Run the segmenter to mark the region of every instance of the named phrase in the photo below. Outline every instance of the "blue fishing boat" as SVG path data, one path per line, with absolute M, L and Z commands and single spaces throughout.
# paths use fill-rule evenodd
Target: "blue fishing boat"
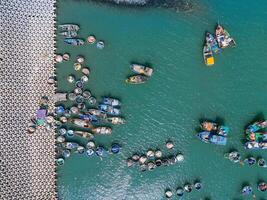
M 249 141 L 248 143 L 247 141 L 244 145 L 245 149 L 250 149 L 254 150 L 267 149 L 267 142 L 263 142 Z
M 213 52 L 217 53 L 215 54 L 221 53 L 222 49 L 221 51 L 221 47 L 220 49 L 216 40 L 212 34 L 208 32 L 206 34 L 206 42 L 207 44 Z
M 78 118 L 85 120 L 87 120 L 93 123 L 97 123 L 98 122 L 98 118 L 94 115 L 88 114 L 82 114 L 78 116 L 80 117 Z
M 114 106 L 120 106 L 121 104 L 119 100 L 114 98 L 108 97 L 104 97 L 102 101 L 102 103 L 107 105 Z
M 249 132 L 253 132 L 253 133 L 257 131 L 267 127 L 267 120 L 265 121 L 258 121 L 248 126 L 246 130 L 247 134 Z
M 64 41 L 65 43 L 71 45 L 75 46 L 79 46 L 84 44 L 84 41 L 82 39 L 74 38 L 65 38 Z
M 227 141 L 227 138 L 223 136 L 213 134 L 209 132 L 205 131 L 203 132 L 201 132 L 197 134 L 197 137 L 202 141 L 206 143 L 209 143 L 219 145 L 226 145 Z
M 107 113 L 107 114 L 112 115 L 119 115 L 120 114 L 120 110 L 117 108 L 115 108 L 109 105 L 104 104 L 100 104 L 99 107 L 100 110 Z

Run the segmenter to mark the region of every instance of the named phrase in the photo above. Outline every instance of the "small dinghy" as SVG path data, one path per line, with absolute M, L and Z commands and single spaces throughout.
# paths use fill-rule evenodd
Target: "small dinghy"
M 117 108 L 115 108 L 112 106 L 104 104 L 100 104 L 99 107 L 100 110 L 107 113 L 107 114 L 112 115 L 119 115 L 120 114 L 120 110 Z
M 258 142 L 248 141 L 250 142 L 246 142 L 244 145 L 245 149 L 250 149 L 254 150 L 267 149 L 267 142 Z
M 65 43 L 71 45 L 75 46 L 79 46 L 84 44 L 84 41 L 82 39 L 74 38 L 65 38 L 64 41 Z
M 267 183 L 263 182 L 259 183 L 257 187 L 258 191 L 265 192 L 267 191 Z
M 238 151 L 235 151 L 228 153 L 224 155 L 225 158 L 230 160 L 231 162 L 235 163 L 239 163 L 241 160 L 241 156 L 239 152 Z
M 65 31 L 58 34 L 60 34 L 60 35 L 65 37 L 68 38 L 73 38 L 77 37 L 77 32 L 75 31 Z
M 209 48 L 210 46 L 211 51 L 217 54 L 221 53 L 222 49 L 221 51 L 221 47 L 220 49 L 216 40 L 211 33 L 207 32 L 206 35 L 206 42 L 208 46 Z
M 133 84 L 140 84 L 145 83 L 148 79 L 148 77 L 143 75 L 133 75 L 135 76 L 130 76 L 130 77 L 126 79 L 126 83 Z
M 107 121 L 113 124 L 125 124 L 125 120 L 123 118 L 119 117 L 109 117 L 108 116 Z
M 99 134 L 108 135 L 112 133 L 112 129 L 109 127 L 96 127 L 98 128 L 93 128 L 92 130 L 95 134 Z
M 204 61 L 207 66 L 211 66 L 214 65 L 214 59 L 213 54 L 210 48 L 211 47 L 207 47 L 209 46 L 205 44 L 203 48 L 203 55 Z
M 216 35 L 216 39 L 218 43 L 220 48 L 233 47 L 237 46 L 236 45 L 235 41 L 234 40 L 227 31 L 227 30 L 222 27 L 222 26 L 218 24 L 215 31 Z
M 79 26 L 75 24 L 61 24 L 63 25 L 59 25 L 59 29 L 62 31 L 73 31 L 77 32 L 79 30 Z
M 102 103 L 107 105 L 114 106 L 120 106 L 121 104 L 119 100 L 114 98 L 108 97 L 104 97 L 102 101 Z
M 206 143 L 209 143 L 219 145 L 226 145 L 227 141 L 227 138 L 223 136 L 213 134 L 207 131 L 203 131 L 205 132 L 201 132 L 197 134 L 197 137 L 202 141 Z
M 130 69 L 134 72 L 138 74 L 141 74 L 147 76 L 151 76 L 153 72 L 153 69 L 148 67 L 146 67 L 142 65 L 136 64 L 132 64 L 131 66 L 130 64 Z

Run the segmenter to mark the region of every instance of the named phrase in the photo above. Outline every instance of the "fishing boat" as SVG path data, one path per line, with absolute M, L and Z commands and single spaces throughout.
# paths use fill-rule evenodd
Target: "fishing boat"
M 104 104 L 100 104 L 99 107 L 100 110 L 107 113 L 107 114 L 112 115 L 119 115 L 120 114 L 120 110 L 117 108 L 115 108 L 112 106 Z
M 205 131 L 210 131 L 208 132 L 212 131 L 216 131 L 218 128 L 218 124 L 213 122 L 207 121 L 203 121 L 200 125 L 201 129 Z
M 267 120 L 265 121 L 259 121 L 252 123 L 254 124 L 249 125 L 247 129 L 246 128 L 246 132 L 255 132 L 259 130 L 267 127 Z
M 225 158 L 230 160 L 231 162 L 235 163 L 239 163 L 241 160 L 241 156 L 239 152 L 237 151 L 233 151 L 229 153 L 226 153 L 224 156 Z
M 96 148 L 95 153 L 96 155 L 100 157 L 104 157 L 108 156 L 109 153 L 104 147 L 100 146 Z
M 214 59 L 213 54 L 210 48 L 211 47 L 207 47 L 209 46 L 205 44 L 203 48 L 203 55 L 204 61 L 207 66 L 211 66 L 214 65 Z
M 97 123 L 98 121 L 97 117 L 95 115 L 87 114 L 81 114 L 80 113 L 79 118 L 83 120 L 87 120 L 93 123 Z
M 137 64 L 132 64 L 131 66 L 130 64 L 130 69 L 134 72 L 138 74 L 141 74 L 147 76 L 151 76 L 153 72 L 153 69 L 152 68 Z
M 81 131 L 74 131 L 74 134 L 81 137 L 88 139 L 90 139 L 94 138 L 93 134 L 89 132 Z
M 77 119 L 70 119 L 69 122 L 72 123 L 77 126 L 84 128 L 88 128 L 92 127 L 92 125 L 90 121 L 88 120 L 79 119 L 75 118 Z
M 227 141 L 227 138 L 223 136 L 212 134 L 211 132 L 205 131 L 203 132 L 201 132 L 197 134 L 197 137 L 202 141 L 206 143 L 209 143 L 219 145 L 226 145 Z
M 113 124 L 125 124 L 125 120 L 123 118 L 119 117 L 109 117 L 108 116 L 107 121 Z
M 252 132 L 250 133 L 248 133 L 247 136 L 247 140 L 250 141 L 255 141 L 259 142 L 263 141 L 267 141 L 267 132 L 255 132 L 257 133 Z
M 104 97 L 102 101 L 102 103 L 107 105 L 114 106 L 120 106 L 121 104 L 119 100 L 114 98 L 108 97 Z
M 100 118 L 106 118 L 107 116 L 107 114 L 100 110 L 94 109 L 89 109 L 86 113 L 86 114 L 90 114 L 96 116 Z
M 234 40 L 227 31 L 227 30 L 222 27 L 222 26 L 218 24 L 216 28 L 215 35 L 216 33 L 216 39 L 218 43 L 220 48 L 233 47 L 237 46 L 236 45 L 235 41 Z
M 76 149 L 79 145 L 77 143 L 73 142 L 66 142 L 62 144 L 63 147 L 69 150 Z
M 265 192 L 267 191 L 267 183 L 263 182 L 259 183 L 257 187 L 258 191 Z
M 84 44 L 84 41 L 82 39 L 74 38 L 65 38 L 64 41 L 65 43 L 71 45 L 75 46 L 79 46 Z
M 267 142 L 263 142 L 249 141 L 248 143 L 247 141 L 244 145 L 245 149 L 250 149 L 254 150 L 267 149 Z
M 60 35 L 65 37 L 68 38 L 73 38 L 77 37 L 77 32 L 75 31 L 65 31 L 58 34 L 60 34 Z
M 208 46 L 209 48 L 210 46 L 211 51 L 217 53 L 215 54 L 221 53 L 221 47 L 220 49 L 216 40 L 211 33 L 207 32 L 206 35 L 206 42 Z
M 96 134 L 102 134 L 106 135 L 107 134 L 111 134 L 112 133 L 112 129 L 109 127 L 96 127 L 98 128 L 93 128 L 92 131 Z
M 76 31 L 76 32 L 79 30 L 79 26 L 75 24 L 61 24 L 63 25 L 59 25 L 60 30 L 63 31 Z
M 242 189 L 241 193 L 243 196 L 252 195 L 254 196 L 253 190 L 251 186 L 244 186 Z
M 250 158 L 246 158 L 243 162 L 248 165 L 251 166 L 255 164 L 256 164 L 256 159 L 252 157 L 248 157 Z
M 133 75 L 135 76 L 131 76 L 126 79 L 126 83 L 135 84 L 140 84 L 145 83 L 148 79 L 148 77 L 143 75 Z

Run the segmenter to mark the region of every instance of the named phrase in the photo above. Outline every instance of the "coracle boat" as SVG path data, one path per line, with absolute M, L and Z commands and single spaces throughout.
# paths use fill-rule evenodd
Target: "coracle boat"
M 247 133 L 251 132 L 255 132 L 259 130 L 267 127 L 267 120 L 265 121 L 258 121 L 248 126 L 248 128 L 246 130 Z
M 241 160 L 241 156 L 239 152 L 237 151 L 233 151 L 229 153 L 226 153 L 224 156 L 225 158 L 230 160 L 231 162 L 235 163 L 239 163 Z
M 120 110 L 117 108 L 115 108 L 109 105 L 101 104 L 100 103 L 99 108 L 100 110 L 107 113 L 107 114 L 112 115 L 119 115 L 120 114 Z
M 206 143 L 209 143 L 219 145 L 226 145 L 227 141 L 227 138 L 223 136 L 213 134 L 207 131 L 203 131 L 205 132 L 201 132 L 197 134 L 197 137 L 202 141 Z
M 216 131 L 218 128 L 218 124 L 213 122 L 207 121 L 203 121 L 200 126 L 202 130 L 207 131 Z
M 63 147 L 69 150 L 71 150 L 76 149 L 79 145 L 77 143 L 71 142 L 66 142 L 62 144 Z
M 204 61 L 207 66 L 211 66 L 214 65 L 214 59 L 213 54 L 211 50 L 208 46 L 208 45 L 205 44 L 203 48 L 203 55 Z
M 106 97 L 104 97 L 102 101 L 102 103 L 107 105 L 114 106 L 120 106 L 121 104 L 119 100 L 114 98 Z
M 143 75 L 136 75 L 132 76 L 126 79 L 126 83 L 135 84 L 140 84 L 145 83 L 148 79 L 148 77 Z
M 77 32 L 75 31 L 66 31 L 62 32 L 59 34 L 67 38 L 73 38 L 77 36 Z
M 64 41 L 65 43 L 71 45 L 75 46 L 79 46 L 84 44 L 84 41 L 82 39 L 74 38 L 65 38 Z
M 250 142 L 246 142 L 244 145 L 245 149 L 250 149 L 254 150 L 267 149 L 267 142 L 258 142 L 248 141 Z
M 217 53 L 215 54 L 221 53 L 221 49 L 220 49 L 216 40 L 211 33 L 207 32 L 206 35 L 206 42 L 208 46 L 209 48 L 210 46 L 211 51 Z
M 89 132 L 81 131 L 74 131 L 74 134 L 81 137 L 88 139 L 90 139 L 94 138 L 93 134 Z
M 107 121 L 113 124 L 125 124 L 125 120 L 123 118 L 119 117 L 109 117 L 108 116 Z
M 153 72 L 153 69 L 148 67 L 146 67 L 142 65 L 137 64 L 134 64 L 130 65 L 130 68 L 133 72 L 147 76 L 151 76 Z
M 216 38 L 220 48 L 225 48 L 230 46 L 231 47 L 235 47 L 236 45 L 235 41 L 234 40 L 227 31 L 227 30 L 222 27 L 222 26 L 218 24 L 216 28 L 215 34 L 216 32 Z
M 61 24 L 63 25 L 59 25 L 60 30 L 63 31 L 76 31 L 76 32 L 79 30 L 79 26 L 75 24 Z
M 112 129 L 109 127 L 98 127 L 91 130 L 96 134 L 104 134 L 102 135 L 111 134 L 112 133 Z

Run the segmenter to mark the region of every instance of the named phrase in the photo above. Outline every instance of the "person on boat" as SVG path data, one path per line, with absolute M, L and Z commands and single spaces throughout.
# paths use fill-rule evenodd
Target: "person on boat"
M 267 190 L 267 183 L 263 182 L 262 182 L 258 184 L 258 190 L 262 192 L 266 192 Z

